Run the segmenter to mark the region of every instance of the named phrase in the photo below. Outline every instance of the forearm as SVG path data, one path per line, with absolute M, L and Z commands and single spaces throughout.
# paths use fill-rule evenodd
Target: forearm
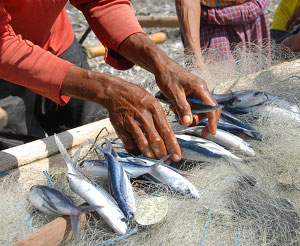
M 179 24 L 181 31 L 182 34 L 186 43 L 191 50 L 195 52 L 197 51 L 201 51 L 200 44 L 200 26 L 201 10 L 201 6 L 200 1 L 196 0 L 177 0 L 175 1 L 176 5 L 176 8 Z
M 130 36 L 122 42 L 120 46 L 118 52 L 124 57 L 128 60 L 142 67 L 150 72 L 155 74 L 158 71 L 163 71 L 164 67 L 169 66 L 167 65 L 174 62 L 160 49 L 157 46 L 148 36 L 142 33 L 137 33 Z
M 119 83 L 120 84 L 124 84 L 129 83 L 115 76 L 106 74 L 99 73 L 81 68 L 76 66 L 72 66 L 67 72 L 62 83 L 61 90 L 61 95 L 65 95 L 79 99 L 85 100 L 92 101 L 101 105 L 106 108 L 108 107 L 107 102 L 107 97 L 113 93 L 115 86 L 120 87 Z

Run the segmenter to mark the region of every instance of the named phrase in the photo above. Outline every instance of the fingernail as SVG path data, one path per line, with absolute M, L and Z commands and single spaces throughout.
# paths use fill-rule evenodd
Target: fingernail
M 180 157 L 176 154 L 173 154 L 173 158 L 172 159 L 176 162 L 180 161 Z
M 184 115 L 182 121 L 184 125 L 189 125 L 191 122 L 191 116 L 189 115 Z

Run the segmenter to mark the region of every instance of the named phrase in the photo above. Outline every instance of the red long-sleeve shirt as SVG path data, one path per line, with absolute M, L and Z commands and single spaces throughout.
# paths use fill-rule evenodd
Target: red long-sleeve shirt
M 60 94 L 60 90 L 62 82 L 66 73 L 72 64 L 57 57 L 67 49 L 73 41 L 74 35 L 71 25 L 64 8 L 67 0 L 0 0 L 0 78 L 23 86 L 35 92 L 51 99 L 62 106 L 68 102 L 69 97 Z M 118 69 L 125 69 L 129 68 L 133 65 L 116 53 L 121 42 L 131 35 L 138 32 L 143 32 L 132 10 L 132 6 L 128 0 L 71 0 L 70 2 L 76 7 L 83 12 L 89 24 L 96 35 L 109 52 L 106 52 L 105 58 L 107 63 Z

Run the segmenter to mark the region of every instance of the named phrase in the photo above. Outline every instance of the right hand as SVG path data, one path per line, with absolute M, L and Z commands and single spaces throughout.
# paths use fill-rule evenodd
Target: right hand
M 294 26 L 300 24 L 300 7 L 298 7 L 288 21 L 286 25 L 286 30 L 288 31 Z

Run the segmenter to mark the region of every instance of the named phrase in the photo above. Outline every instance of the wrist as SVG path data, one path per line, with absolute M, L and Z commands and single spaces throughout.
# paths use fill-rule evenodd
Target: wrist
M 92 101 L 101 105 L 105 107 L 106 102 L 112 90 L 112 87 L 115 87 L 118 80 L 121 80 L 117 77 L 112 75 L 103 74 L 88 70 L 80 68 L 76 66 L 72 66 L 68 71 L 62 83 L 61 90 L 61 94 L 73 97 L 78 99 Z
M 162 67 L 165 62 L 170 60 L 163 51 L 159 49 L 155 43 L 144 33 L 136 33 L 126 38 L 123 42 L 119 47 L 119 53 L 124 57 L 130 61 L 142 67 L 152 73 L 154 73 Z

